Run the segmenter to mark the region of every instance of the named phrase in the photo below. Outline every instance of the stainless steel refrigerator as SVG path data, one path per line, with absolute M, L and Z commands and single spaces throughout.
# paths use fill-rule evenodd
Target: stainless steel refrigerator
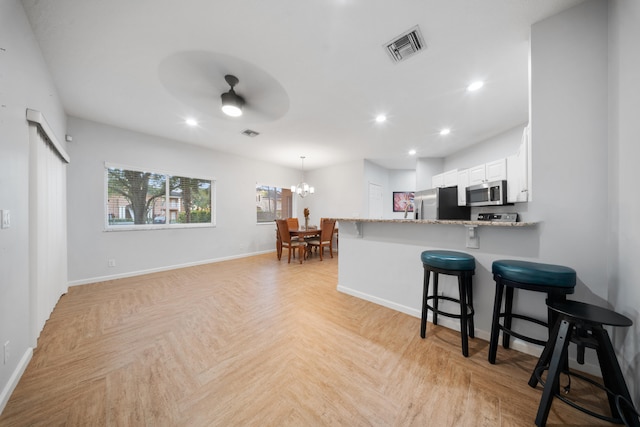
M 457 186 L 452 187 L 436 188 L 415 192 L 414 199 L 414 209 L 415 219 L 455 220 L 470 220 L 471 211 L 470 207 L 464 206 L 458 206 Z

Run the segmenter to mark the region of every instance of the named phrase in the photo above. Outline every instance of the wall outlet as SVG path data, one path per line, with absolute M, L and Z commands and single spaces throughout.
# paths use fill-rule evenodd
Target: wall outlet
M 3 364 L 5 364 L 9 361 L 10 355 L 10 351 L 9 347 L 10 341 L 6 341 L 4 344 L 3 349 Z
M 114 259 L 108 259 L 108 267 L 115 267 L 116 265 L 116 260 Z

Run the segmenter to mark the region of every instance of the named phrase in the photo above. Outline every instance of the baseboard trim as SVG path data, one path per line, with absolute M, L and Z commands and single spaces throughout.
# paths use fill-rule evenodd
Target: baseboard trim
M 272 252 L 276 253 L 275 250 L 268 250 L 264 251 L 261 251 L 219 258 L 203 260 L 181 264 L 177 264 L 149 269 L 144 270 L 140 270 L 105 276 L 100 276 L 89 278 L 71 281 L 68 282 L 68 286 L 76 286 L 100 282 L 138 276 L 153 273 L 177 269 L 191 267 L 205 264 L 221 262 L 235 259 L 239 259 Z
M 420 319 L 422 315 L 420 310 L 409 307 L 381 298 L 373 296 L 345 286 L 337 285 L 337 291 L 377 304 L 395 310 Z M 534 345 L 522 340 L 517 339 L 512 337 L 510 348 L 515 350 L 538 358 L 542 352 L 542 347 Z M 459 321 L 445 317 L 438 317 L 438 324 L 453 330 L 460 331 L 460 326 Z M 584 365 L 580 365 L 578 370 L 585 373 L 599 377 L 602 375 L 598 366 L 586 362 Z M 490 341 L 490 331 L 481 330 L 475 327 L 475 337 L 486 341 Z M 569 359 L 574 367 L 577 363 L 575 357 L 572 357 L 570 352 Z M 432 321 L 432 313 L 428 312 L 428 321 Z M 500 334 L 500 344 L 502 341 L 502 334 Z
M 0 413 L 1 415 L 10 397 L 14 390 L 27 367 L 32 357 L 33 353 L 33 348 L 29 347 L 24 354 L 21 359 L 19 363 L 9 379 L 9 380 L 0 394 Z

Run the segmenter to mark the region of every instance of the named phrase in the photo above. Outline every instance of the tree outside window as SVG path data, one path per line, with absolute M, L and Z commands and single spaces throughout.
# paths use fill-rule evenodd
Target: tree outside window
M 113 167 L 107 167 L 107 228 L 120 228 L 128 226 L 134 228 L 145 225 L 157 226 L 179 224 L 212 224 L 212 196 L 213 180 L 203 179 Z

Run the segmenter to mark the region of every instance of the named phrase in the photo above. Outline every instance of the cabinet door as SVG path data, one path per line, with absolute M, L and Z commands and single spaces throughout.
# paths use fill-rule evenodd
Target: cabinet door
M 485 175 L 485 163 L 480 165 L 476 166 L 469 169 L 469 185 L 481 184 L 486 180 Z
M 466 206 L 466 188 L 469 184 L 469 170 L 465 169 L 458 172 L 458 206 Z
M 432 177 L 432 188 L 444 187 L 444 174 L 437 174 Z
M 458 171 L 459 170 L 456 169 L 445 172 L 443 175 L 444 175 L 443 182 L 444 180 L 443 186 L 446 187 L 457 186 L 458 182 Z
M 509 203 L 522 202 L 528 202 L 528 153 L 526 144 L 522 144 L 517 154 L 508 157 L 507 162 L 508 195 L 507 199 Z
M 507 180 L 507 167 L 506 160 L 507 159 L 503 158 L 486 164 L 486 181 Z

